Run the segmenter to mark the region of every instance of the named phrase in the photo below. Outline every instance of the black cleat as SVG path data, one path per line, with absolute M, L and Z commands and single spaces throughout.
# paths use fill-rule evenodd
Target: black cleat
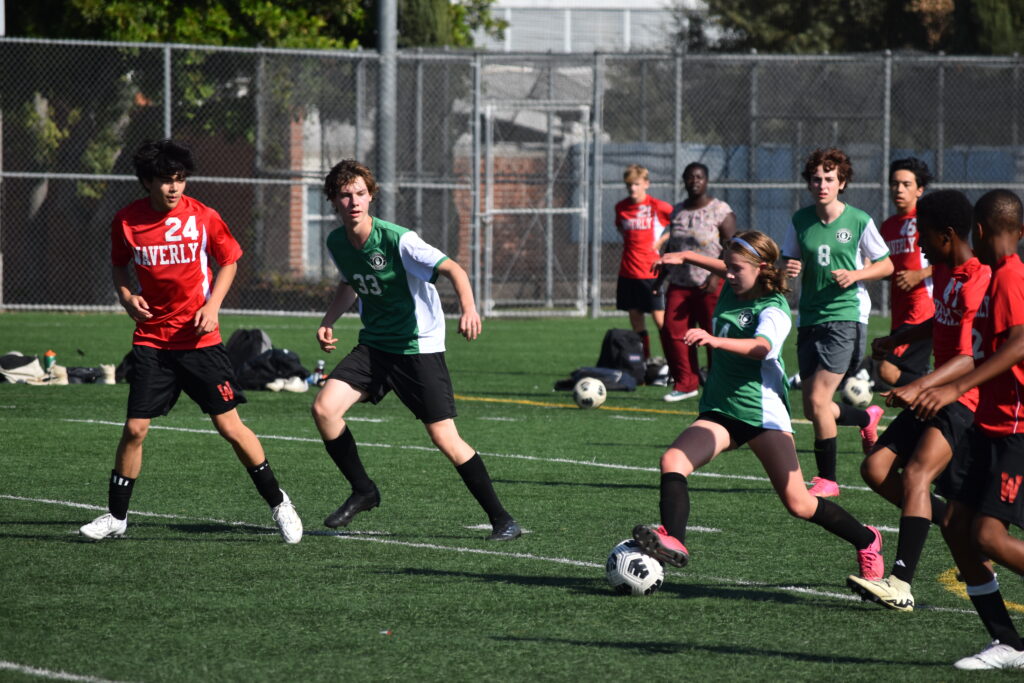
M 363 493 L 353 491 L 349 498 L 336 510 L 325 518 L 324 525 L 330 528 L 347 527 L 354 517 L 359 513 L 380 506 L 380 494 L 375 485 L 371 492 Z
M 491 541 L 510 541 L 518 538 L 523 534 L 522 529 L 514 519 L 510 518 L 506 521 L 498 524 L 493 527 L 493 532 L 485 539 Z

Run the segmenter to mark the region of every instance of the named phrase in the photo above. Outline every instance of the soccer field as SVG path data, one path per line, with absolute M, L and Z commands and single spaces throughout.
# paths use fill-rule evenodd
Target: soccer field
M 186 397 L 169 415 L 153 423 L 124 538 L 89 544 L 76 529 L 106 509 L 107 480 L 124 415 L 128 386 L 0 387 L 0 680 L 220 681 L 535 680 L 969 680 L 951 662 L 981 649 L 989 640 L 962 589 L 940 535 L 933 529 L 918 569 L 913 614 L 891 612 L 853 598 L 844 582 L 856 569 L 854 549 L 818 527 L 789 517 L 747 448 L 724 454 L 691 478 L 690 566 L 666 571 L 665 585 L 651 597 L 616 596 L 604 581 L 604 557 L 636 524 L 658 521 L 658 459 L 663 449 L 696 414 L 696 401 L 666 404 L 660 386 L 611 394 L 602 410 L 581 411 L 551 385 L 577 367 L 594 364 L 605 329 L 626 326 L 625 319 L 486 320 L 481 339 L 468 344 L 449 327 L 448 346 L 462 435 L 482 453 L 502 500 L 528 533 L 514 543 L 488 544 L 486 520 L 450 465 L 431 445 L 422 427 L 394 397 L 354 409 L 349 420 L 369 474 L 381 488 L 382 504 L 339 533 L 322 526 L 322 519 L 345 499 L 349 490 L 318 439 L 309 411 L 313 394 L 250 392 L 239 412 L 261 438 L 278 477 L 305 522 L 306 535 L 298 546 L 283 545 L 268 510 L 224 441 Z M 117 362 L 129 348 L 131 323 L 125 315 L 0 313 L 0 350 L 39 354 L 52 347 L 67 366 Z M 839 449 L 840 503 L 860 519 L 883 529 L 887 572 L 895 546 L 898 511 L 865 488 L 857 472 L 862 457 L 857 429 L 841 427 Z M 224 338 L 237 327 L 259 327 L 311 367 L 320 355 L 314 340 L 316 319 L 223 315 Z M 1024 612 L 1024 588 L 1008 569 L 1002 571 L 1003 592 L 1015 617 Z M 799 419 L 796 437 L 806 480 L 814 474 L 810 425 Z M 347 317 L 336 329 L 346 350 L 359 325 Z M 986 680 L 1001 680 L 1014 674 L 986 671 Z M 875 319 L 872 333 L 884 331 L 888 320 Z M 794 334 L 786 363 L 792 372 Z

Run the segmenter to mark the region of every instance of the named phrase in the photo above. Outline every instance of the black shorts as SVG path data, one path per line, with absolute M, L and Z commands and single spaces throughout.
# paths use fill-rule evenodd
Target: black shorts
M 969 441 L 967 437 L 973 422 L 973 412 L 958 401 L 943 408 L 935 417 L 927 421 L 919 421 L 911 410 L 905 409 L 894 419 L 879 438 L 876 447 L 887 447 L 898 455 L 897 463 L 904 466 L 916 449 L 918 443 L 926 428 L 931 427 L 938 429 L 950 447 L 951 451 L 955 454 L 958 448 L 965 447 Z
M 723 426 L 729 433 L 732 440 L 736 447 L 740 447 L 767 430 L 763 427 L 755 426 L 719 412 L 711 411 L 707 411 L 699 414 L 697 419 L 711 422 Z
M 953 458 L 937 482 L 936 492 L 948 499 L 958 501 L 975 510 L 979 508 L 994 466 L 994 457 L 986 438 L 979 435 L 977 428 L 972 427 L 965 436 L 962 447 L 954 451 Z
M 1020 527 L 1024 527 L 1024 489 L 1021 485 L 1024 480 L 1024 433 L 992 438 L 984 435 L 975 427 L 972 449 L 989 454 L 992 460 L 992 467 L 980 503 L 977 508 L 978 513 L 986 515 Z
M 664 295 L 662 290 L 654 291 L 657 284 L 657 278 L 645 279 L 628 278 L 620 276 L 617 281 L 616 300 L 616 309 L 625 311 L 636 310 L 647 313 L 655 311 L 661 311 L 665 309 Z
M 366 400 L 377 405 L 389 391 L 393 391 L 402 403 L 423 423 L 433 423 L 456 417 L 453 388 L 443 352 L 422 354 L 393 354 L 359 343 L 330 373 L 329 378 L 342 381 L 366 393 Z
M 928 337 L 903 346 L 885 355 L 885 359 L 894 365 L 902 372 L 906 372 L 919 377 L 929 373 L 932 348 L 932 341 Z M 918 326 L 905 323 L 892 330 L 891 334 L 896 334 Z
M 800 378 L 805 381 L 815 374 L 819 367 L 836 374 L 845 375 L 851 372 L 855 372 L 866 349 L 867 335 L 867 324 L 850 321 L 832 321 L 798 328 L 797 339 L 797 356 Z
M 132 347 L 130 369 L 126 378 L 130 385 L 127 414 L 128 418 L 152 418 L 168 414 L 183 390 L 206 414 L 217 415 L 228 412 L 246 401 L 243 391 L 236 383 L 230 359 L 223 345 L 219 344 L 199 349 L 181 350 L 167 350 L 138 345 Z

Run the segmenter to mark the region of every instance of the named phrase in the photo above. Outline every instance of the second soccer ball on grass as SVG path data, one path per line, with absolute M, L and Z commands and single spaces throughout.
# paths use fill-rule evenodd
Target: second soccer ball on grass
M 604 384 L 601 380 L 590 377 L 583 377 L 574 385 L 573 394 L 574 400 L 578 407 L 585 409 L 596 408 L 600 406 L 605 402 L 606 396 L 606 388 Z

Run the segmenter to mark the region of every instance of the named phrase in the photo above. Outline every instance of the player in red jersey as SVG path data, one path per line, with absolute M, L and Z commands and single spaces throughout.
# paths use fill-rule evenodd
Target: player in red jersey
M 1024 208 L 1019 197 L 1008 190 L 995 190 L 985 194 L 976 204 L 972 242 L 980 260 L 993 268 L 990 287 L 974 324 L 980 339 L 976 367 L 956 381 L 924 391 L 913 404 L 920 418 L 929 419 L 972 387 L 980 388 L 969 450 L 962 467 L 964 503 L 976 511 L 968 529 L 959 529 L 975 542 L 967 549 L 980 553 L 1019 574 L 1024 573 L 1024 541 L 1009 535 L 1008 524 L 1024 525 L 1024 496 L 1019 488 L 1024 476 L 1024 266 L 1016 250 L 1024 229 Z M 959 669 L 1024 669 L 1024 644 L 1009 618 L 994 572 L 986 571 L 974 576 L 964 576 L 968 595 L 994 642 L 977 654 L 960 659 L 953 665 Z
M 120 209 L 111 223 L 111 257 L 114 286 L 120 303 L 136 323 L 128 377 L 130 385 L 127 414 L 108 488 L 108 513 L 81 527 L 80 533 L 94 540 L 125 535 L 130 497 L 141 468 L 143 446 L 152 418 L 168 414 L 183 390 L 206 413 L 246 467 L 260 495 L 266 500 L 285 542 L 296 543 L 302 538 L 302 523 L 287 495 L 281 490 L 256 435 L 241 420 L 235 407 L 246 400 L 236 381 L 219 331 L 219 310 L 235 276 L 242 250 L 217 212 L 184 193 L 187 177 L 195 168 L 190 150 L 170 140 L 144 142 L 133 158 L 136 173 L 148 196 Z M 140 290 L 133 290 L 130 276 L 133 263 Z M 216 279 L 209 263 L 211 256 L 221 268 Z
M 880 233 L 888 248 L 895 270 L 890 280 L 891 326 L 890 337 L 899 334 L 905 329 L 930 320 L 935 311 L 932 299 L 932 268 L 920 245 L 917 226 L 917 203 L 932 177 L 927 165 L 919 159 L 912 157 L 893 161 L 890 166 L 889 175 L 891 198 L 898 212 L 883 222 Z M 916 341 L 893 348 L 877 363 L 877 377 L 890 386 L 902 386 L 928 373 L 930 337 L 922 334 Z
M 862 475 L 870 487 L 902 510 L 896 558 L 890 576 L 873 581 L 850 575 L 847 582 L 854 592 L 894 610 L 912 611 L 915 603 L 910 588 L 932 522 L 942 524 L 947 512 L 946 502 L 931 493 L 931 485 L 966 444 L 978 398 L 977 389 L 970 389 L 926 423 L 919 420 L 912 410 L 906 409 L 890 424 L 862 465 Z M 912 339 L 931 336 L 936 370 L 903 386 L 895 388 L 886 396 L 888 405 L 907 407 L 923 390 L 952 381 L 974 369 L 973 323 L 991 280 L 991 269 L 978 260 L 968 242 L 973 222 L 973 207 L 965 195 L 955 190 L 944 190 L 927 195 L 918 205 L 916 236 L 934 269 L 934 317 L 916 326 L 907 326 L 892 335 L 875 341 L 875 349 L 890 350 Z M 958 498 L 961 480 L 955 477 L 956 466 L 939 482 L 939 491 L 950 500 Z M 956 557 L 962 576 L 984 571 L 979 559 L 974 555 Z
M 623 238 L 623 248 L 617 284 L 616 301 L 617 309 L 628 311 L 631 328 L 641 336 L 645 359 L 650 357 L 650 342 L 644 319 L 644 313 L 650 313 L 658 329 L 662 327 L 664 320 L 664 295 L 659 291 L 655 291 L 656 278 L 652 278 L 652 270 L 659 257 L 656 245 L 669 220 L 673 205 L 646 194 L 650 184 L 648 169 L 634 164 L 626 168 L 623 177 L 629 196 L 615 205 L 615 226 Z

